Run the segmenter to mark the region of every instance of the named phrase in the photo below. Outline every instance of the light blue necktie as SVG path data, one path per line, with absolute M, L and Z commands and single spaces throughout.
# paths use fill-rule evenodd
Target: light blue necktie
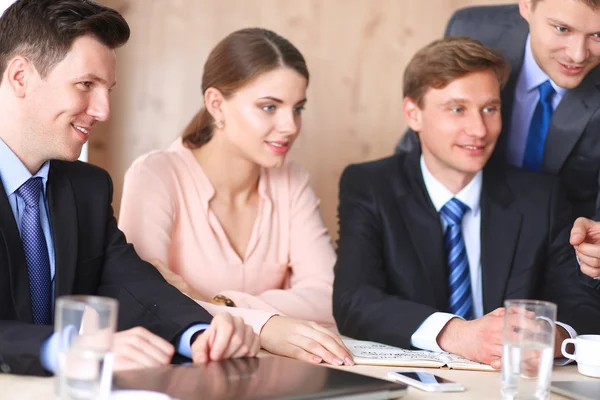
M 447 261 L 449 269 L 449 291 L 450 295 L 449 304 L 449 311 L 453 314 L 469 319 L 473 319 L 473 305 L 469 265 L 462 230 L 462 220 L 469 207 L 457 199 L 452 197 L 443 207 L 440 212 L 447 225 L 445 233 L 445 243 L 447 251 Z
M 523 160 L 523 167 L 533 171 L 539 171 L 541 167 L 543 156 L 545 143 L 553 112 L 552 101 L 552 97 L 555 92 L 549 80 L 547 80 L 538 86 L 540 97 L 532 117 L 528 134 L 525 152 Z
M 41 224 L 40 213 L 40 197 L 43 187 L 42 177 L 32 177 L 17 189 L 17 193 L 22 197 L 25 203 L 25 209 L 22 215 L 21 226 L 21 236 L 27 264 L 30 284 L 33 318 L 35 324 L 51 324 L 51 282 L 50 265 L 47 245 Z

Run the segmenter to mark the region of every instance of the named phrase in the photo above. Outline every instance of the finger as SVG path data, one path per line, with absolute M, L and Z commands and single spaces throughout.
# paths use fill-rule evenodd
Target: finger
M 338 344 L 328 336 L 311 329 L 309 332 L 293 336 L 290 340 L 292 344 L 320 358 L 324 361 L 330 364 L 340 366 L 344 363 L 343 358 L 340 358 L 335 352 L 330 350 L 330 348 L 337 348 L 337 352 L 343 352 Z
M 593 268 L 599 268 L 600 266 L 600 258 L 594 257 L 584 253 L 578 250 L 577 252 L 576 250 L 576 256 L 578 257 L 580 264 L 585 264 Z M 580 247 L 583 246 L 582 244 Z
M 342 339 L 338 335 L 331 331 L 317 324 L 314 325 L 315 330 L 327 335 L 335 341 L 339 346 L 342 349 L 343 353 L 336 353 L 344 362 L 345 364 L 350 366 L 354 365 L 353 356 L 351 352 L 345 345 Z M 333 348 L 328 350 L 333 351 Z
M 234 328 L 233 333 L 226 349 L 223 355 L 223 359 L 236 358 L 235 356 L 239 351 L 246 352 L 248 347 L 244 347 L 245 342 L 246 326 L 242 319 L 239 317 L 233 317 L 233 322 Z
M 213 319 L 214 329 L 214 335 L 209 354 L 211 360 L 222 360 L 234 332 L 234 326 L 233 317 L 228 314 L 219 314 Z
M 163 354 L 167 355 L 172 357 L 175 351 L 174 346 L 169 342 L 163 338 L 143 328 L 139 333 L 143 339 L 149 343 L 152 347 L 152 349 L 155 349 Z
M 502 366 L 502 362 L 501 358 L 496 358 L 492 360 L 489 365 L 493 368 L 497 370 L 500 370 Z
M 150 367 L 157 367 L 155 366 L 165 365 L 168 361 L 161 362 L 160 360 L 153 357 L 149 355 L 143 350 L 135 346 L 128 344 L 120 344 L 115 351 L 115 355 L 125 360 L 129 360 L 130 362 L 135 364 L 137 368 Z
M 586 264 L 583 263 L 579 265 L 582 273 L 589 276 L 593 278 L 596 278 L 600 276 L 600 268 L 598 268 L 592 267 Z
M 588 229 L 593 228 L 594 222 L 586 218 L 580 217 L 575 220 L 573 227 L 570 234 L 570 244 L 575 246 L 581 244 L 585 239 Z
M 113 371 L 117 372 L 119 371 L 123 371 L 142 368 L 141 367 L 137 362 L 136 362 L 128 358 L 114 355 L 116 356 L 114 358 Z
M 254 333 L 253 340 L 251 347 L 251 351 L 249 352 L 249 356 L 251 357 L 255 357 L 258 353 L 260 351 L 261 345 L 260 336 Z
M 576 246 L 576 251 L 578 256 L 580 255 L 579 254 L 590 257 L 595 258 L 600 258 L 600 245 L 595 243 L 589 243 L 585 242 Z
M 304 348 L 291 344 L 289 352 L 287 352 L 286 356 L 302 361 L 308 362 L 314 364 L 318 364 L 322 362 L 323 358 L 319 356 L 305 350 Z
M 232 358 L 239 358 L 249 356 L 252 351 L 252 347 L 254 340 L 254 336 L 256 336 L 253 331 L 253 330 L 250 326 L 244 325 L 244 337 L 242 345 L 238 349 L 232 356 Z
M 192 359 L 194 363 L 205 363 L 211 360 L 209 355 L 210 349 L 211 336 L 213 335 L 213 331 L 210 327 L 199 335 L 196 338 L 192 344 L 191 350 L 192 354 Z
M 141 327 L 138 327 L 125 331 L 115 335 L 116 340 L 115 343 L 120 346 L 126 346 L 134 348 L 138 351 L 143 353 L 153 358 L 158 362 L 162 364 L 168 363 L 171 359 L 175 351 L 175 349 L 173 345 L 162 338 Z

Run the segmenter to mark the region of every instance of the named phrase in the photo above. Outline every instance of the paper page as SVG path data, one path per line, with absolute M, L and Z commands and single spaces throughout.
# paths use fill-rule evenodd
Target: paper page
M 344 343 L 353 354 L 356 362 L 380 365 L 417 366 L 442 366 L 446 365 L 451 368 L 462 369 L 485 370 L 493 370 L 490 366 L 473 361 L 458 355 L 444 352 L 434 352 L 423 350 L 408 350 L 374 342 L 349 339 L 344 339 Z

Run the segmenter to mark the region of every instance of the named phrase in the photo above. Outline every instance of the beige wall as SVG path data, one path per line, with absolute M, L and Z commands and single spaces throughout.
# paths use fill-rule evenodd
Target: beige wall
M 321 212 L 332 236 L 337 237 L 336 211 L 339 176 L 346 165 L 390 155 L 405 126 L 401 113 L 402 72 L 404 67 L 416 50 L 442 34 L 446 23 L 453 10 L 472 4 L 514 3 L 506 0 L 254 0 L 105 0 L 104 3 L 120 10 L 131 25 L 132 35 L 130 42 L 118 52 L 118 85 L 112 97 L 112 118 L 92 137 L 89 160 L 109 170 L 115 182 L 115 207 L 118 211 L 123 173 L 136 157 L 150 150 L 169 146 L 203 102 L 200 86 L 203 63 L 212 47 L 225 35 L 242 27 L 259 26 L 271 29 L 292 41 L 306 57 L 311 74 L 307 108 L 304 114 L 302 133 L 290 155 L 310 171 L 314 189 L 322 201 Z

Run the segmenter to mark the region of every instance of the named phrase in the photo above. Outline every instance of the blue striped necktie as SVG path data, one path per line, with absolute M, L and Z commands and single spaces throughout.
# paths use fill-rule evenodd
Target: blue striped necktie
M 17 189 L 17 193 L 22 197 L 25 203 L 25 209 L 22 215 L 21 226 L 21 235 L 28 271 L 34 324 L 51 324 L 51 282 L 50 265 L 47 245 L 42 228 L 40 214 L 40 197 L 43 187 L 42 177 L 32 177 Z
M 443 207 L 440 212 L 447 225 L 445 232 L 445 243 L 447 251 L 447 260 L 449 272 L 449 291 L 450 295 L 449 304 L 449 309 L 451 313 L 467 319 L 473 319 L 473 301 L 472 297 L 469 265 L 462 230 L 462 219 L 469 207 L 457 199 L 452 197 Z
M 523 167 L 532 171 L 539 171 L 541 167 L 542 163 L 545 143 L 553 112 L 552 101 L 552 97 L 555 92 L 549 80 L 547 80 L 538 86 L 539 96 L 539 100 L 532 117 L 529 129 L 523 161 Z

